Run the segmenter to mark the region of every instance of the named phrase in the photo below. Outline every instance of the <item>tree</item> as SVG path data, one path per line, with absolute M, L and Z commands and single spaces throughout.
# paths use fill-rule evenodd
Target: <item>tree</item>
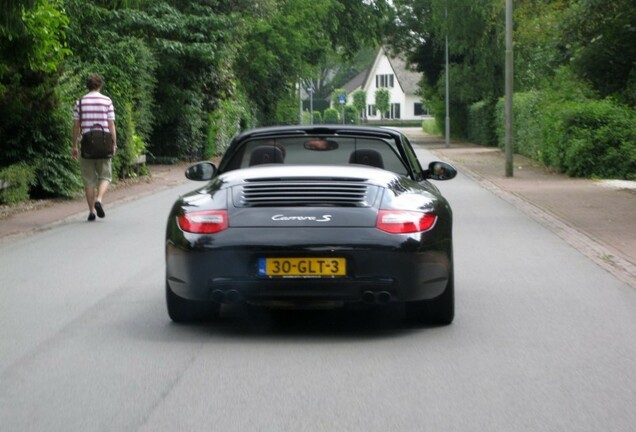
M 579 76 L 588 81 L 600 92 L 601 96 L 614 96 L 626 103 L 636 106 L 636 43 L 636 7 L 633 0 L 576 0 L 567 11 L 561 27 L 561 34 L 571 53 L 572 66 Z
M 100 34 L 85 39 L 103 44 L 102 51 L 116 56 L 117 52 L 111 49 L 113 39 L 125 41 L 132 38 L 142 41 L 149 49 L 156 67 L 151 73 L 154 90 L 152 96 L 153 127 L 149 136 L 150 152 L 157 156 L 167 156 L 185 159 L 199 159 L 203 156 L 208 134 L 209 115 L 227 95 L 232 93 L 234 88 L 232 69 L 238 31 L 234 17 L 218 13 L 213 3 L 205 0 L 183 1 L 172 0 L 161 2 L 149 2 L 141 8 L 127 8 L 104 13 L 104 27 L 86 26 L 78 31 L 94 31 Z M 82 49 L 82 59 L 92 58 L 93 54 Z M 135 73 L 124 73 L 129 81 L 135 81 Z M 127 65 L 115 62 L 120 69 L 128 69 Z
M 375 93 L 375 106 L 376 110 L 380 112 L 382 120 L 385 114 L 390 110 L 390 95 L 388 89 L 384 88 L 378 88 Z
M 9 7 L 8 13 L 12 15 L 0 29 L 0 137 L 0 167 L 21 163 L 28 165 L 36 174 L 36 189 L 70 197 L 80 185 L 77 168 L 70 157 L 70 140 L 67 136 L 70 126 L 66 106 L 60 103 L 59 83 L 64 62 L 70 52 L 66 44 L 69 20 L 64 11 L 60 0 L 38 0 L 24 3 L 24 8 Z
M 367 101 L 367 96 L 366 91 L 359 89 L 354 91 L 352 95 L 353 99 L 353 105 L 357 110 L 359 118 L 365 118 L 366 109 Z
M 276 117 L 277 112 L 286 111 L 276 106 L 293 106 L 296 97 L 295 83 L 302 77 L 325 77 L 320 74 L 321 66 L 329 63 L 330 53 L 335 52 L 339 57 L 350 58 L 363 46 L 372 45 L 378 42 L 382 36 L 386 18 L 387 0 L 356 2 L 341 0 L 282 0 L 277 3 L 277 7 L 269 10 L 264 14 L 246 17 L 241 26 L 244 32 L 244 43 L 238 51 L 236 72 L 249 97 L 257 106 L 262 124 L 269 124 L 279 121 Z M 317 84 L 318 97 L 328 95 L 328 89 L 323 90 L 323 81 Z M 286 121 L 297 122 L 297 115 L 289 108 L 290 118 Z

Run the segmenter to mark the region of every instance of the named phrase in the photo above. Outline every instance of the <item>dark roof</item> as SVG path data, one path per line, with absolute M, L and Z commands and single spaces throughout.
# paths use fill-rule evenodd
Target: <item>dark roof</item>
M 418 84 L 421 77 L 421 74 L 412 69 L 403 58 L 397 57 L 391 57 L 387 55 L 390 63 L 397 77 L 397 79 L 405 94 L 416 94 L 418 90 Z
M 366 69 L 358 74 L 358 75 L 344 85 L 343 89 L 349 94 L 361 87 L 363 87 L 370 69 Z

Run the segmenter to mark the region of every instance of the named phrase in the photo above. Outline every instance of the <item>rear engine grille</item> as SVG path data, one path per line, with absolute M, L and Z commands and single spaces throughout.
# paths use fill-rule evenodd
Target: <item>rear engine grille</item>
M 377 193 L 377 187 L 359 183 L 304 181 L 287 182 L 263 182 L 248 184 L 235 188 L 234 195 L 234 202 L 237 207 L 269 207 L 332 206 L 357 207 L 371 207 Z

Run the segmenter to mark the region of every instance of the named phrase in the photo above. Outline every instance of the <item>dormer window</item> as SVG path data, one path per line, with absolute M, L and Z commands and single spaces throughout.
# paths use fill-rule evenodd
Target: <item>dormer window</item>
M 379 74 L 377 75 L 376 76 L 376 88 L 393 88 L 394 86 L 394 75 L 392 74 Z

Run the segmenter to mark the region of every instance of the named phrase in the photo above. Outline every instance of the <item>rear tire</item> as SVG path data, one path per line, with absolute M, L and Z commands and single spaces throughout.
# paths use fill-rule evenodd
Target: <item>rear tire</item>
M 454 318 L 454 280 L 452 268 L 446 288 L 442 294 L 435 298 L 428 300 L 409 302 L 405 304 L 405 308 L 407 320 L 414 323 L 421 324 L 447 325 L 451 324 Z
M 172 321 L 177 323 L 206 322 L 214 321 L 219 318 L 220 308 L 220 304 L 212 301 L 196 301 L 185 299 L 176 295 L 169 287 L 166 281 L 166 301 L 168 314 Z

